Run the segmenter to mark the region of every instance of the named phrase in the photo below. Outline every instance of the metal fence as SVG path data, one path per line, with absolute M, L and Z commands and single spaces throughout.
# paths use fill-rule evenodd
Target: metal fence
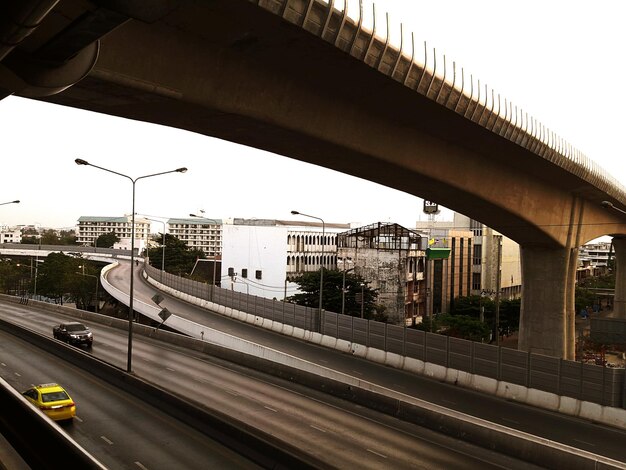
M 320 322 L 318 309 L 241 293 L 187 279 L 146 266 L 148 275 L 175 290 L 231 308 L 296 327 L 317 332 L 351 342 L 473 374 L 612 407 L 626 407 L 626 389 L 625 370 L 609 368 L 480 343 L 325 311 L 323 311 Z
M 590 331 L 592 340 L 599 343 L 618 345 L 626 346 L 626 319 L 612 318 L 591 318 L 591 324 Z

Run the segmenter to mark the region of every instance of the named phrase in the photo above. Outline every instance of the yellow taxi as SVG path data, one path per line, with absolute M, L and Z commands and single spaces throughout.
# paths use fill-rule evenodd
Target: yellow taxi
M 23 392 L 22 395 L 43 412 L 50 418 L 55 421 L 70 420 L 76 416 L 76 405 L 64 388 L 55 383 L 48 383 L 34 386 Z

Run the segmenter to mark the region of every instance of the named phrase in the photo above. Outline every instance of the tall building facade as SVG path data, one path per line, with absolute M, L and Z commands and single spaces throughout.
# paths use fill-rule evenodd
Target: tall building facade
M 424 267 L 425 255 L 420 234 L 393 223 L 377 223 L 371 225 L 355 228 L 337 235 L 337 257 L 340 261 L 338 268 L 345 271 L 352 270 L 367 281 L 369 286 L 378 291 L 378 303 L 384 307 L 390 323 L 401 324 L 414 321 L 413 319 L 424 314 L 425 310 Z
M 223 229 L 222 273 L 222 286 L 238 291 L 279 300 L 298 292 L 297 285 L 293 281 L 306 272 L 319 270 L 322 265 L 327 269 L 336 269 L 337 254 L 336 241 L 337 234 L 349 228 L 348 224 L 325 223 L 323 228 L 321 223 L 264 219 L 251 219 L 235 218 L 224 222 Z
M 435 230 L 445 230 L 458 233 L 471 233 L 471 239 L 464 242 L 464 249 L 471 245 L 471 276 L 469 293 L 463 295 L 494 295 L 497 290 L 497 284 L 498 266 L 500 270 L 500 290 L 502 298 L 519 298 L 521 294 L 521 266 L 519 244 L 481 223 L 456 212 L 452 221 L 439 221 L 417 222 L 416 228 L 421 231 L 439 233 Z M 462 248 L 459 241 L 458 249 Z
M 82 216 L 78 219 L 77 238 L 77 243 L 86 246 L 96 246 L 96 241 L 99 236 L 113 232 L 121 239 L 114 247 L 120 249 L 130 249 L 131 245 L 132 219 L 131 215 L 127 215 L 122 217 L 108 217 Z M 149 238 L 150 228 L 150 220 L 135 216 L 135 247 L 139 252 L 145 247 Z
M 208 258 L 219 258 L 222 252 L 223 232 L 222 234 L 223 221 L 218 219 L 195 217 L 193 218 L 170 218 L 167 222 L 167 230 L 169 234 L 175 236 L 186 243 L 189 248 L 202 250 Z

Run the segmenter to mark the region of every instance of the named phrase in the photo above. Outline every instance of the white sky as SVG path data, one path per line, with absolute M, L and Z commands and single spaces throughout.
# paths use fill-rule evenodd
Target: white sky
M 321 217 L 327 222 L 351 222 L 365 224 L 389 220 L 412 228 L 417 219 L 424 219 L 421 199 L 366 181 L 276 155 L 187 132 L 11 97 L 0 101 L 1 158 L 0 202 L 20 199 L 22 203 L 0 206 L 0 224 L 38 224 L 53 227 L 72 227 L 81 215 L 118 216 L 131 212 L 131 182 L 91 167 L 77 166 L 73 160 L 78 157 L 133 177 L 165 171 L 186 165 L 190 171 L 141 180 L 137 183 L 136 212 L 165 217 L 184 217 L 203 208 L 207 217 L 221 218 L 234 217 L 291 219 L 291 209 Z M 622 0 L 527 0 L 523 2 L 464 0 L 428 2 L 420 0 L 378 0 L 377 5 L 378 31 L 383 33 L 384 10 L 389 12 L 393 39 L 397 41 L 400 21 L 404 24 L 405 47 L 414 31 L 417 50 L 421 53 L 425 39 L 431 52 L 435 46 L 440 62 L 445 52 L 449 66 L 453 60 L 469 74 L 507 98 L 571 143 L 626 185 L 626 167 L 623 156 L 623 126 L 626 97 L 619 85 L 626 75 L 625 55 L 626 38 Z M 358 12 L 358 0 L 349 0 L 349 12 Z M 364 0 L 366 19 L 371 16 L 371 1 Z M 439 218 L 451 218 L 446 210 Z

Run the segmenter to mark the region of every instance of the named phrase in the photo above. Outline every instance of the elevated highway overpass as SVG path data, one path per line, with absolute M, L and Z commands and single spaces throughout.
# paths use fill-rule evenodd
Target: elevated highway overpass
M 567 358 L 574 358 L 574 293 L 577 247 L 590 239 L 612 234 L 618 259 L 618 281 L 614 308 L 626 317 L 626 215 L 602 207 L 605 200 L 619 208 L 626 206 L 626 190 L 599 167 L 548 129 L 507 103 L 480 94 L 456 76 L 446 76 L 419 63 L 414 44 L 398 48 L 361 27 L 361 22 L 321 0 L 163 0 L 150 3 L 65 0 L 32 0 L 4 5 L 0 54 L 0 89 L 5 97 L 12 94 L 112 115 L 171 126 L 243 144 L 358 176 L 440 203 L 491 226 L 520 244 L 522 260 L 522 311 L 519 345 L 522 350 Z

